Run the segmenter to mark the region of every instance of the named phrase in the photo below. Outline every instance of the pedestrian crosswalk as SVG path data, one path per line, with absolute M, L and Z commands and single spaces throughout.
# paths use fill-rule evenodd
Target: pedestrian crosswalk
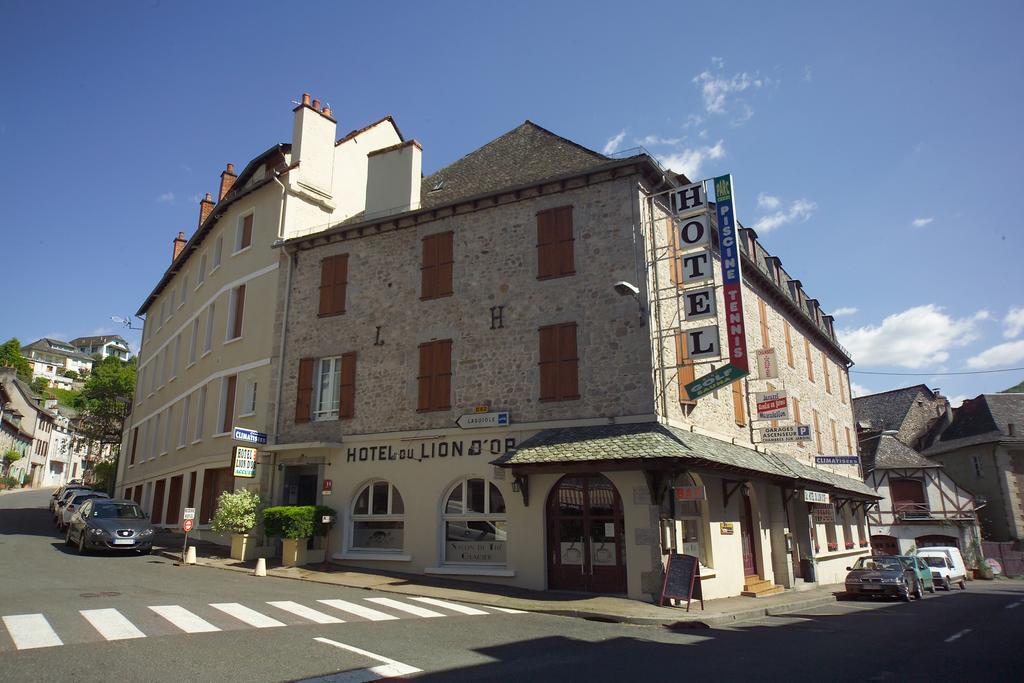
M 128 640 L 175 633 L 184 634 L 209 633 L 247 628 L 261 629 L 297 625 L 372 622 L 416 618 L 438 618 L 454 616 L 483 616 L 504 613 L 523 613 L 519 610 L 497 607 L 473 607 L 437 598 L 405 596 L 401 599 L 385 597 L 368 597 L 357 600 L 329 599 L 315 600 L 316 607 L 289 599 L 248 605 L 237 602 L 224 602 L 199 605 L 156 605 L 76 610 L 81 619 L 51 618 L 63 626 L 60 635 L 45 614 L 39 613 L 0 616 L 4 628 L 0 630 L 0 650 L 27 650 L 59 646 L 72 643 Z

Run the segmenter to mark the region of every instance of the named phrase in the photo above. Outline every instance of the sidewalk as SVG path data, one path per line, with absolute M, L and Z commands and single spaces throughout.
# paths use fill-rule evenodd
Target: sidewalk
M 276 558 L 267 561 L 267 575 L 346 587 L 451 600 L 458 602 L 609 622 L 682 628 L 694 628 L 719 626 L 769 615 L 781 614 L 834 602 L 839 585 L 825 586 L 807 590 L 787 592 L 763 598 L 732 597 L 705 601 L 705 610 L 701 610 L 699 601 L 693 601 L 689 614 L 684 607 L 664 607 L 619 597 L 601 596 L 588 597 L 573 593 L 531 590 L 426 576 L 356 570 L 329 563 L 299 567 L 282 567 Z M 241 562 L 228 558 L 228 547 L 200 541 L 192 544 L 196 547 L 197 565 L 252 574 L 257 561 Z M 154 552 L 180 562 L 183 535 L 163 532 L 157 539 Z

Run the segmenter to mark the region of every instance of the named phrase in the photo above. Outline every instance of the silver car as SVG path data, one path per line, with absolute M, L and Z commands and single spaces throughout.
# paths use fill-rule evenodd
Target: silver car
M 139 506 L 134 501 L 123 499 L 93 498 L 83 503 L 70 519 L 65 541 L 67 545 L 77 547 L 79 554 L 85 554 L 94 549 L 107 550 L 135 550 L 145 554 L 151 553 L 155 529 Z
M 58 528 L 66 528 L 70 522 L 71 518 L 79 507 L 87 501 L 96 498 L 110 498 L 106 493 L 89 490 L 75 492 L 71 497 L 65 499 L 64 505 L 60 508 L 60 517 L 58 520 Z

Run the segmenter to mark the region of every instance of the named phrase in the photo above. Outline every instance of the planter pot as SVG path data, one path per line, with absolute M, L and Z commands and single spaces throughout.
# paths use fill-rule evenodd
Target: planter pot
M 247 534 L 232 534 L 232 540 L 230 558 L 241 561 L 248 561 L 259 557 L 257 545 L 257 539 L 255 535 Z
M 326 549 L 322 548 L 317 549 L 306 550 L 306 564 L 318 564 L 326 561 Z
M 285 566 L 300 566 L 308 563 L 307 552 L 308 539 L 282 539 L 282 564 Z

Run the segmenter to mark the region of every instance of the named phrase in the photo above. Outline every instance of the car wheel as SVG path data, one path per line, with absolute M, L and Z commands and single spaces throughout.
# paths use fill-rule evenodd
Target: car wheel
M 65 545 L 69 547 L 73 545 L 71 538 L 71 528 L 69 527 L 65 535 Z
M 79 537 L 78 546 L 78 553 L 81 555 L 85 555 L 89 552 L 85 544 L 85 534 L 83 530 Z
M 911 602 L 912 598 L 911 589 L 908 584 L 904 583 L 901 587 L 899 594 L 900 599 L 904 602 Z
M 929 584 L 928 589 L 929 593 L 935 594 L 936 592 L 935 584 L 934 583 L 934 578 Z
M 919 600 L 924 599 L 924 592 L 920 582 L 915 582 L 914 597 Z
M 942 586 L 943 590 L 947 592 L 951 590 L 951 585 L 948 577 L 943 577 L 943 581 Z
M 962 579 L 959 584 L 961 590 L 966 590 L 967 588 L 966 582 L 965 579 Z

